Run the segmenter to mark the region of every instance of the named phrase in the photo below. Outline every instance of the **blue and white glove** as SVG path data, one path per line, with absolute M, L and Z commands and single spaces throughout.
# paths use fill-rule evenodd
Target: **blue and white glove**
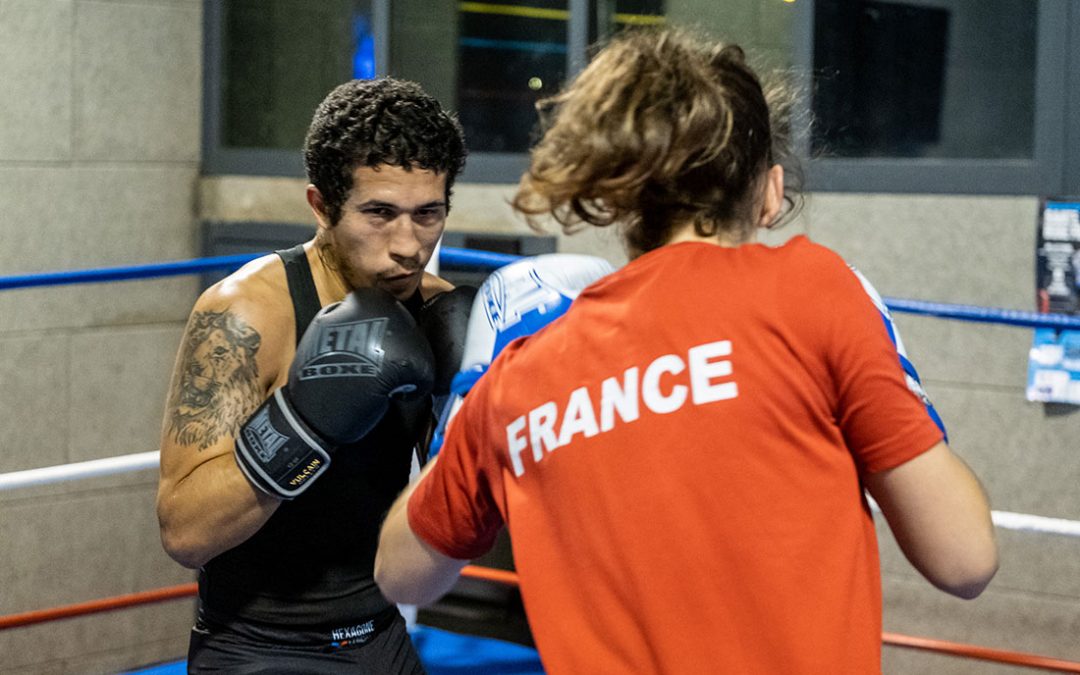
M 433 457 L 440 448 L 447 423 L 457 412 L 463 399 L 505 346 L 516 338 L 532 334 L 563 314 L 584 288 L 614 270 L 606 260 L 593 256 L 574 254 L 547 254 L 521 260 L 496 270 L 482 284 L 474 300 L 470 316 L 461 366 L 451 385 L 451 394 L 441 413 L 428 455 Z
M 900 363 L 904 371 L 907 387 L 922 400 L 930 417 L 945 436 L 946 443 L 948 440 L 948 435 L 944 424 L 921 384 L 921 381 L 915 367 L 908 357 L 905 347 L 890 312 L 881 296 L 865 276 L 853 266 L 848 265 L 859 280 L 881 315 L 889 335 L 896 349 Z

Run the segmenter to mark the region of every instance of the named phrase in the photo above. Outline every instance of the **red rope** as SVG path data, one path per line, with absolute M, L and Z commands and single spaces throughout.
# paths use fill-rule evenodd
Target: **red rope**
M 518 575 L 513 571 L 484 567 L 473 565 L 467 565 L 462 569 L 461 574 L 466 577 L 494 582 L 500 584 L 514 587 L 518 586 Z
M 109 611 L 193 596 L 197 594 L 197 583 L 179 585 L 52 608 L 0 616 L 0 630 Z M 1080 673 L 1080 663 L 1025 653 L 994 649 L 971 645 L 885 632 L 882 637 L 884 644 L 905 648 L 918 649 L 948 655 L 1062 672 Z M 518 575 L 512 571 L 469 565 L 462 569 L 462 576 L 510 586 L 518 586 Z
M 1080 673 L 1080 663 L 1046 657 L 939 640 L 909 636 L 885 632 L 883 636 L 883 643 L 895 646 L 926 650 L 950 655 L 1024 666 L 1031 668 L 1065 672 Z
M 4 616 L 0 616 L 0 630 L 119 609 L 145 604 L 155 603 L 178 598 L 189 597 L 197 594 L 197 583 L 191 583 L 162 588 L 47 609 L 37 610 Z

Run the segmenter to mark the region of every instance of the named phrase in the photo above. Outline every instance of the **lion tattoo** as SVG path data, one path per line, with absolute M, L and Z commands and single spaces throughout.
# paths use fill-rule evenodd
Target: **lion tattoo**
M 202 451 L 224 435 L 235 435 L 241 424 L 264 398 L 258 383 L 258 370 L 255 359 L 261 340 L 259 333 L 228 311 L 218 312 L 195 312 L 191 318 L 170 402 L 170 434 L 179 445 L 195 445 Z

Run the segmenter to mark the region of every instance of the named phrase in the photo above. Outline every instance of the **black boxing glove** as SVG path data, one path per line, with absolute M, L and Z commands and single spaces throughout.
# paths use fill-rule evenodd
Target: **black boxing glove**
M 461 286 L 433 297 L 422 306 L 419 313 L 419 326 L 432 348 L 435 360 L 435 378 L 432 392 L 435 397 L 447 396 L 450 391 L 450 383 L 459 370 L 465 349 L 465 341 L 471 309 L 478 289 L 471 286 Z
M 392 399 L 414 399 L 430 394 L 436 366 L 431 348 L 408 311 L 387 292 L 366 287 L 353 292 L 342 301 L 325 307 L 317 314 L 299 342 L 286 384 L 277 390 L 243 423 L 234 448 L 240 467 L 253 485 L 269 495 L 288 500 L 300 494 L 329 467 L 331 453 L 336 447 L 358 441 L 377 425 L 388 409 Z
M 432 393 L 432 407 L 437 419 L 443 417 L 451 404 L 450 385 L 460 367 L 464 354 L 470 314 L 478 289 L 471 286 L 461 286 L 433 297 L 423 304 L 418 315 L 419 326 L 432 348 L 435 360 L 435 378 Z M 417 447 L 418 458 L 422 466 L 427 462 L 431 441 L 431 433 L 435 430 L 433 426 L 427 435 Z

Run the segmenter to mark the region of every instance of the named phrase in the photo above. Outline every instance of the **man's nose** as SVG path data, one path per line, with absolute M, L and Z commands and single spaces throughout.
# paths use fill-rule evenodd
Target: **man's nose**
M 399 262 L 418 260 L 420 252 L 422 247 L 409 214 L 402 214 L 392 225 L 390 237 L 390 256 Z

